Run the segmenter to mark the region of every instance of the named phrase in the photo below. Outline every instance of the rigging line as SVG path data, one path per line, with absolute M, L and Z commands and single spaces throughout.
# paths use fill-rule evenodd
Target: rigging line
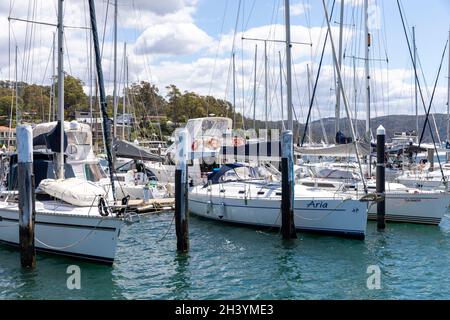
M 241 126 L 244 131 L 245 129 L 245 116 L 244 118 L 245 112 L 245 88 L 244 67 L 244 38 L 243 40 L 241 36 L 241 71 L 242 91 L 242 112 L 241 116 L 242 126 Z M 242 29 L 241 34 L 245 33 L 244 32 L 244 27 L 245 7 L 245 0 L 244 0 L 243 4 L 242 13 Z
M 40 21 L 28 19 L 24 19 L 15 17 L 8 16 L 8 20 L 30 23 L 31 24 L 42 25 L 46 26 L 57 27 L 58 25 L 57 23 L 53 23 Z M 90 30 L 90 28 L 88 27 L 78 26 L 64 25 L 64 28 L 67 29 L 75 29 Z
M 143 55 L 144 59 L 144 67 L 145 71 L 150 79 L 151 82 L 153 82 L 153 79 L 150 67 L 150 64 L 148 60 L 147 55 Z M 143 28 L 143 26 L 141 12 L 136 10 L 135 1 L 133 0 L 132 4 L 133 10 L 141 28 Z M 152 95 L 151 99 L 155 107 L 155 112 L 157 117 L 159 118 L 159 112 L 158 105 L 156 102 L 156 96 Z M 163 140 L 163 136 L 162 131 L 160 124 L 159 122 L 156 126 L 159 131 L 160 136 L 161 140 Z M 145 112 L 146 116 L 149 113 Z M 153 126 L 153 123 L 150 124 Z M 140 130 L 143 131 L 144 129 Z
M 397 3 L 401 19 L 405 37 L 407 42 L 408 48 L 409 53 L 411 61 L 413 61 L 413 56 L 411 47 L 410 42 L 408 36 L 402 9 L 401 10 L 400 0 L 397 0 Z M 421 99 L 425 112 L 427 111 L 421 85 L 417 74 L 417 67 L 414 67 L 414 72 L 418 87 Z M 434 140 L 433 130 L 427 116 L 425 120 L 425 124 L 429 123 L 428 124 L 429 129 L 431 138 L 433 143 L 436 154 L 438 155 L 438 151 L 436 145 L 435 138 Z M 443 172 L 441 161 L 439 156 L 437 157 L 442 176 L 443 176 L 444 183 L 446 183 L 445 176 Z
M 430 98 L 430 94 L 428 85 L 421 62 L 420 56 L 418 55 L 417 54 L 417 59 L 422 78 L 424 82 L 426 92 L 428 100 Z M 433 108 L 433 113 L 431 113 L 431 114 L 436 132 L 439 144 L 441 144 L 441 140 L 434 113 L 435 115 L 436 111 L 435 106 L 433 103 L 432 110 Z
M 382 37 L 384 47 L 386 62 L 386 71 L 387 91 L 387 107 L 388 115 L 390 112 L 390 91 L 389 70 L 389 64 L 388 45 L 387 34 L 386 30 L 387 30 L 386 24 L 385 9 L 383 2 L 381 2 L 381 6 L 383 22 L 383 29 L 382 27 L 383 39 Z
M 383 65 L 385 61 L 383 61 L 381 59 L 377 60 L 379 68 L 380 73 L 381 85 L 381 94 L 382 100 L 381 98 L 382 106 L 384 115 L 386 112 L 386 108 L 385 99 L 382 99 L 385 97 L 384 92 L 385 94 L 385 85 L 383 74 Z M 378 26 L 380 27 L 376 29 L 377 35 L 378 53 L 378 57 L 381 58 L 382 38 L 380 30 L 381 26 Z M 377 9 L 380 6 L 378 0 L 376 3 Z
M 28 77 L 30 73 L 30 60 L 31 62 L 31 69 L 33 68 L 33 64 L 32 63 L 34 55 L 33 55 L 31 51 L 34 47 L 34 43 L 35 25 L 32 24 L 30 28 L 31 29 L 30 33 L 28 51 L 27 55 L 26 76 L 25 78 L 26 82 L 33 82 L 32 81 L 32 76 L 33 72 L 31 72 L 31 76 L 30 81 L 28 80 L 29 78 Z M 36 4 L 36 0 L 34 0 L 32 8 L 32 18 L 30 19 L 34 19 L 35 17 Z
M 424 81 L 425 88 L 425 92 L 427 96 L 428 99 L 430 99 L 430 94 L 429 89 L 425 75 L 421 63 L 420 55 L 417 55 L 417 61 L 419 66 L 419 70 L 421 71 L 422 80 Z M 439 143 L 441 143 L 439 131 L 437 126 L 435 117 L 433 113 L 431 115 L 435 129 L 436 130 L 437 136 Z M 411 29 L 408 22 L 406 15 L 404 18 L 406 23 L 407 29 L 409 30 Z M 401 9 L 403 13 L 405 10 L 402 3 L 400 3 Z M 424 109 L 426 110 L 425 103 L 423 102 Z M 435 112 L 434 106 L 433 104 L 433 109 Z M 410 37 L 412 36 L 410 32 Z M 432 130 L 431 128 L 430 126 L 430 130 Z M 414 71 L 417 72 L 417 70 Z M 416 67 L 417 69 L 417 64 Z M 422 91 L 421 94 L 422 96 Z
M 30 82 L 33 83 L 33 77 L 35 73 L 34 74 L 33 70 L 35 67 L 35 54 L 31 54 L 31 51 L 30 53 L 31 58 L 31 62 L 30 73 L 31 71 L 30 78 Z M 38 26 L 37 25 L 33 27 L 32 47 L 33 49 L 36 48 L 36 30 Z M 33 15 L 33 19 L 36 19 L 37 9 L 37 0 L 35 0 L 34 10 Z M 41 55 L 37 55 L 38 57 Z
M 67 34 L 63 33 L 64 37 L 64 43 L 66 51 L 65 54 L 66 52 L 65 56 L 67 57 L 68 66 L 69 66 L 70 75 L 74 74 L 73 73 L 71 65 L 69 52 L 67 42 L 66 35 Z
M 25 74 L 26 66 L 26 54 L 28 50 L 27 47 L 28 47 L 28 43 L 29 29 L 30 27 L 27 23 L 25 34 L 24 45 L 23 60 L 21 76 L 21 80 L 24 81 Z M 32 0 L 29 0 L 28 3 L 27 19 L 30 19 L 31 1 Z
M 428 119 L 429 114 L 430 114 L 433 103 L 434 98 L 437 85 L 439 80 L 440 74 L 444 59 L 448 44 L 448 40 L 447 39 L 442 55 L 441 60 L 438 71 L 436 77 L 434 85 L 432 94 L 427 112 L 427 117 L 426 117 L 424 125 L 419 142 L 419 148 L 421 144 L 422 143 L 425 130 Z
M 420 56 L 418 54 L 417 56 L 417 60 L 419 64 L 421 72 L 421 75 L 423 79 L 425 87 L 425 92 L 427 95 L 428 100 L 430 98 L 430 94 L 427 82 L 421 64 Z M 441 143 L 439 132 L 438 128 L 437 127 L 435 117 L 433 113 L 431 115 L 436 132 L 439 143 Z M 406 23 L 407 29 L 407 30 L 411 30 L 410 25 L 408 21 L 406 15 L 404 18 Z M 404 3 L 400 3 L 401 8 L 402 12 L 406 12 L 405 11 L 403 4 Z M 426 111 L 426 107 L 424 101 L 423 104 L 424 108 Z M 430 126 L 430 130 L 432 130 L 431 127 L 431 123 Z M 410 36 L 411 38 L 411 33 Z M 422 96 L 422 91 L 421 94 Z
M 255 6 L 256 0 L 253 0 L 251 8 L 249 14 L 247 21 L 245 25 L 245 31 L 248 28 L 249 22 L 253 12 Z
M 235 43 L 237 31 L 240 15 L 242 0 L 239 0 L 234 29 L 232 45 L 229 62 L 228 72 L 225 91 L 225 95 L 224 99 L 227 100 L 227 97 L 231 79 L 231 73 L 233 72 L 232 68 L 233 62 L 232 64 L 233 58 L 234 53 L 235 55 Z M 235 125 L 237 124 L 233 123 L 233 127 L 237 126 Z M 233 110 L 235 110 L 235 106 L 233 106 Z M 236 111 L 231 111 L 234 112 Z
M 210 82 L 209 88 L 208 95 L 211 95 L 212 85 L 214 78 L 215 80 L 215 75 L 218 57 L 219 55 L 220 46 L 222 41 L 222 36 L 225 20 L 226 15 L 228 6 L 228 0 L 226 0 L 225 5 L 223 17 L 222 16 L 222 21 L 219 35 L 219 39 L 217 47 L 214 61 L 213 70 Z M 257 0 L 253 0 L 255 1 Z
M 11 14 L 14 6 L 15 0 L 10 0 L 9 3 L 10 3 L 9 10 L 9 17 Z
M 324 56 L 327 42 L 329 35 L 328 28 L 327 30 L 324 41 L 323 45 L 322 52 L 316 77 L 314 85 L 312 94 L 311 101 L 307 101 L 309 102 L 309 108 L 307 117 L 301 142 L 300 146 L 303 147 L 306 136 L 311 115 L 314 99 L 315 99 L 318 82 L 322 66 Z M 333 0 L 333 2 L 330 15 L 330 21 L 332 18 L 333 14 L 336 0 Z
M 86 30 L 85 35 L 86 51 L 87 63 L 86 68 L 87 72 L 87 76 L 85 78 L 89 81 L 87 81 L 86 85 L 90 87 L 91 79 L 92 79 L 90 67 L 90 62 L 92 57 L 90 53 L 91 44 L 89 35 L 90 31 Z M 88 23 L 87 18 L 87 14 L 86 1 L 83 1 L 84 17 L 84 22 L 86 26 Z M 91 96 L 91 91 L 89 91 L 89 96 Z M 91 88 L 88 89 L 91 90 Z M 91 117 L 92 119 L 92 114 Z
M 53 47 L 50 50 L 46 65 L 46 66 L 44 70 L 44 74 L 42 78 L 41 85 L 42 87 L 44 84 L 45 80 L 48 67 L 49 64 L 51 59 Z
M 104 44 L 105 40 L 106 32 L 106 27 L 108 19 L 109 5 L 110 4 L 108 0 L 106 8 L 105 19 L 103 27 L 102 38 L 102 42 L 100 58 L 102 59 L 103 57 Z

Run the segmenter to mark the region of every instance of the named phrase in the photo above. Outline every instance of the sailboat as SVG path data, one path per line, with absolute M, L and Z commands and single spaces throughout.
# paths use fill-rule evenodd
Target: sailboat
M 193 214 L 218 221 L 256 226 L 280 228 L 281 224 L 281 212 L 280 208 L 282 195 L 280 182 L 272 181 L 271 175 L 261 175 L 261 168 L 255 168 L 248 165 L 235 163 L 225 165 L 219 170 L 208 177 L 208 184 L 191 188 L 189 195 L 189 209 Z M 293 202 L 294 223 L 297 230 L 332 234 L 361 239 L 365 237 L 367 221 L 367 203 L 349 195 L 337 195 L 332 192 L 318 188 L 295 185 L 293 192 L 294 197 Z M 290 59 L 288 54 L 287 62 L 288 68 L 287 90 L 288 94 L 288 108 L 292 108 L 291 99 L 292 92 L 290 74 Z M 289 19 L 286 19 L 286 34 L 287 50 L 290 50 L 290 30 Z M 286 18 L 289 18 L 289 0 L 285 1 Z
M 120 231 L 124 223 L 124 217 L 112 212 L 108 206 L 108 194 L 100 187 L 86 180 L 74 178 L 73 171 L 69 164 L 64 164 L 65 150 L 66 144 L 60 139 L 48 139 L 56 144 L 58 150 L 51 150 L 46 153 L 34 152 L 34 171 L 36 175 L 36 184 L 41 191 L 37 195 L 35 205 L 35 244 L 36 250 L 74 257 L 101 263 L 112 264 L 114 260 Z M 14 160 L 11 158 L 9 176 L 10 180 L 9 191 L 2 192 L 0 206 L 0 242 L 17 246 L 19 242 L 19 229 L 18 224 L 19 218 L 18 193 L 14 189 L 17 179 L 14 180 L 14 174 L 17 170 L 14 166 Z M 63 52 L 63 0 L 59 0 L 58 7 L 58 91 L 59 95 L 58 100 L 59 120 L 57 125 L 52 132 L 55 136 L 61 138 L 64 128 L 64 93 Z

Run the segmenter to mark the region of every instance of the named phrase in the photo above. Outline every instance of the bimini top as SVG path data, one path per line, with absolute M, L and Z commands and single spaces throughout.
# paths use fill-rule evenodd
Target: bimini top
M 219 168 L 214 170 L 213 172 L 208 175 L 208 181 L 211 181 L 211 184 L 215 184 L 235 181 L 256 180 L 260 179 L 264 179 L 270 175 L 266 168 L 260 167 L 253 167 L 246 164 L 240 163 L 229 163 L 231 164 L 226 164 Z

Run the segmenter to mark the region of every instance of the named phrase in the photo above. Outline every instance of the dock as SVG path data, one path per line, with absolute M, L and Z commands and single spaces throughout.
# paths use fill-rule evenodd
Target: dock
M 114 211 L 122 209 L 126 207 L 128 211 L 134 212 L 138 214 L 151 214 L 164 212 L 169 211 L 173 211 L 175 208 L 175 198 L 163 198 L 161 199 L 151 199 L 147 201 L 141 200 L 129 200 L 128 204 L 127 206 L 120 204 L 115 204 L 113 207 Z

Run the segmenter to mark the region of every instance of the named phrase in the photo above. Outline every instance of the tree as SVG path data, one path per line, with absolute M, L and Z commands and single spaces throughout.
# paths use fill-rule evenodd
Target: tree
M 11 104 L 11 96 L 4 95 L 6 96 L 0 96 L 0 124 L 3 125 L 9 125 L 9 120 Z
M 65 117 L 71 118 L 75 118 L 75 111 L 85 111 L 89 110 L 88 100 L 86 95 L 83 90 L 83 83 L 81 80 L 74 77 L 70 75 L 65 75 L 64 80 L 64 103 Z M 56 83 L 56 98 L 58 95 L 58 86 Z
M 33 84 L 31 85 L 26 85 L 23 89 L 23 93 L 22 97 L 24 106 L 22 115 L 27 119 L 32 121 L 36 121 L 40 119 L 45 120 L 48 115 L 48 111 L 50 99 L 49 96 L 50 88 Z
M 155 85 L 144 81 L 142 81 L 138 84 L 133 84 L 129 90 L 129 94 L 133 103 L 136 112 L 141 115 L 148 117 L 160 116 L 164 116 L 167 103 L 163 97 L 159 93 L 159 89 Z

